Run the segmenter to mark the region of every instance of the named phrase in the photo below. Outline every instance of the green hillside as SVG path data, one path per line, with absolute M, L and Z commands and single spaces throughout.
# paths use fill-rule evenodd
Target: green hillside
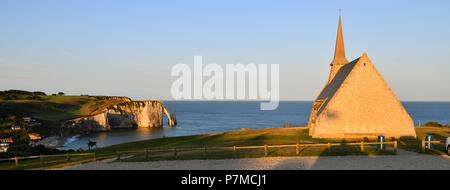
M 58 132 L 61 121 L 94 114 L 102 110 L 108 106 L 119 103 L 124 100 L 116 99 L 110 99 L 104 96 L 89 96 L 85 95 L 79 96 L 66 96 L 61 93 L 61 95 L 47 95 L 41 92 L 31 92 L 16 90 L 11 90 L 7 91 L 0 91 L 0 130 L 8 128 L 14 123 L 23 123 L 22 117 L 31 117 L 38 120 L 42 125 L 38 128 L 32 128 L 33 132 L 37 132 L 45 136 L 54 134 Z

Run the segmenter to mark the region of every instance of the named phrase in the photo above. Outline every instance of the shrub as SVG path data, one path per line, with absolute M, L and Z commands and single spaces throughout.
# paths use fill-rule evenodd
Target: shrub
M 11 137 L 15 145 L 16 143 L 16 145 L 27 144 L 25 145 L 29 144 L 30 140 L 28 134 L 25 130 L 13 130 L 9 132 L 9 137 Z
M 40 95 L 45 96 L 46 94 L 44 92 L 36 91 L 32 93 L 34 94 L 32 95 Z
M 437 122 L 431 121 L 429 123 L 428 121 L 425 125 L 425 126 L 438 127 L 444 127 L 442 125 Z
M 2 99 L 5 100 L 17 100 L 18 98 L 18 96 L 14 94 L 7 94 L 3 95 Z
M 26 99 L 31 100 L 41 100 L 41 97 L 36 95 L 30 95 L 32 96 L 27 96 Z
M 25 152 L 29 153 L 33 155 L 39 155 L 41 154 L 46 155 L 57 154 L 61 154 L 69 152 L 74 152 L 74 150 L 60 150 L 52 148 L 48 148 L 42 145 L 33 146 L 29 145 L 21 144 L 23 145 L 13 145 L 8 149 L 8 153 L 10 151 L 18 151 Z
M 90 150 L 91 147 L 96 146 L 96 142 L 94 141 L 90 141 L 89 139 L 88 144 L 88 149 Z
M 7 90 L 3 92 L 7 94 L 23 95 L 32 95 L 32 92 L 21 90 L 17 90 L 11 89 L 13 90 Z
M 4 114 L 0 114 L 0 127 L 10 127 L 12 124 L 17 123 L 22 125 L 24 122 L 22 118 L 15 115 L 10 114 L 6 113 Z

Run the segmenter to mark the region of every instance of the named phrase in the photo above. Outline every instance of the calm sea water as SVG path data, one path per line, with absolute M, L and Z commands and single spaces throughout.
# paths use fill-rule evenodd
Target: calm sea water
M 165 106 L 170 110 L 174 109 L 179 124 L 174 128 L 170 128 L 166 125 L 162 128 L 119 129 L 106 132 L 95 133 L 88 135 L 74 137 L 68 140 L 66 144 L 60 149 L 76 149 L 80 148 L 87 149 L 87 143 L 89 139 L 97 142 L 97 146 L 101 147 L 128 142 L 142 140 L 168 137 L 223 132 L 239 130 L 243 128 L 258 129 L 280 127 L 284 124 L 291 123 L 295 126 L 303 126 L 307 125 L 312 105 L 312 102 L 306 101 L 281 101 L 278 109 L 271 111 L 263 111 L 259 110 L 260 102 L 249 102 L 187 101 L 165 101 Z M 429 121 L 435 121 L 446 124 L 450 122 L 450 102 L 402 102 L 405 108 L 411 116 L 416 126 L 419 125 L 419 121 L 423 124 Z M 164 124 L 168 121 L 164 117 Z

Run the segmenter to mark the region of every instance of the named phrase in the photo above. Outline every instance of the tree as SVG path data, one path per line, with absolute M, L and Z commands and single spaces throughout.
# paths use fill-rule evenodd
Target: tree
M 58 92 L 59 97 L 60 96 L 64 96 L 65 95 L 64 92 Z
M 94 141 L 90 141 L 89 139 L 88 144 L 88 148 L 90 151 L 91 147 L 96 146 L 96 142 Z
M 31 100 L 41 100 L 41 97 L 37 95 L 30 95 L 32 96 L 27 96 L 26 99 Z
M 44 92 L 36 91 L 31 94 L 35 95 L 39 95 L 44 96 L 46 95 Z
M 428 122 L 424 125 L 427 126 L 437 127 L 441 127 L 444 126 L 439 123 L 434 121 L 429 121 L 431 122 Z
M 30 139 L 27 132 L 24 130 L 13 130 L 15 131 L 11 131 L 9 135 L 12 139 L 15 145 L 28 145 L 30 141 Z
M 18 99 L 17 95 L 13 94 L 5 94 L 3 99 L 6 100 L 14 100 Z

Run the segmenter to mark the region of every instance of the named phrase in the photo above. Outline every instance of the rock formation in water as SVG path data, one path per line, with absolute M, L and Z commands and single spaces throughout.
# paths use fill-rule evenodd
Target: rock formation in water
M 64 123 L 64 126 L 71 129 L 74 133 L 79 133 L 97 131 L 106 131 L 119 128 L 140 128 L 163 127 L 163 113 L 168 117 L 168 123 L 171 128 L 177 124 L 174 113 L 170 113 L 163 104 L 161 101 L 126 101 L 110 106 L 96 114 L 91 116 L 83 117 L 68 121 Z

